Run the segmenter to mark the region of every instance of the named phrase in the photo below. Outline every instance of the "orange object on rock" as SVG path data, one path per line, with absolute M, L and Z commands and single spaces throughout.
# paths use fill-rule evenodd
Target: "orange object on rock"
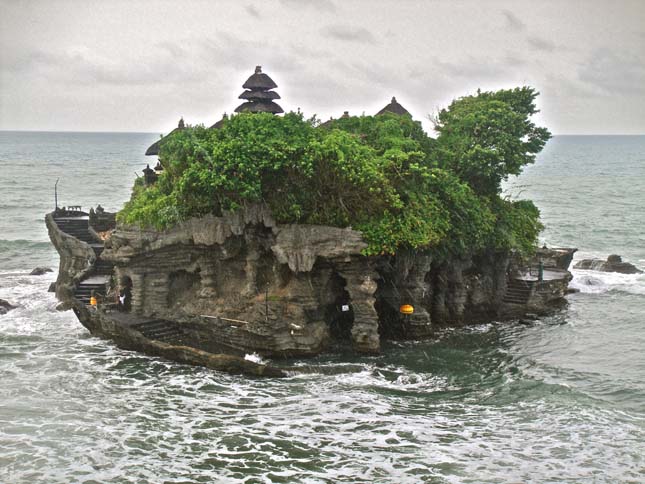
M 400 313 L 407 315 L 413 314 L 414 312 L 414 308 L 413 306 L 408 304 L 405 304 L 400 306 Z

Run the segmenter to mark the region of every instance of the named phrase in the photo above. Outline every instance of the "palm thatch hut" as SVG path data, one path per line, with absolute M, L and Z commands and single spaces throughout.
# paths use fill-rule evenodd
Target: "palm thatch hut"
M 154 155 L 158 155 L 161 144 L 166 137 L 172 135 L 172 134 L 185 128 L 185 124 L 183 117 L 179 120 L 178 127 L 173 130 L 165 137 L 160 138 L 159 140 L 154 143 L 146 150 L 145 155 L 148 156 Z
M 235 112 L 251 112 L 255 113 L 262 112 L 267 112 L 276 114 L 285 112 L 277 103 L 273 102 L 274 99 L 280 99 L 280 95 L 271 90 L 277 88 L 277 84 L 266 74 L 262 73 L 261 66 L 256 66 L 255 73 L 248 78 L 242 87 L 246 90 L 238 97 L 246 101 L 235 109 Z

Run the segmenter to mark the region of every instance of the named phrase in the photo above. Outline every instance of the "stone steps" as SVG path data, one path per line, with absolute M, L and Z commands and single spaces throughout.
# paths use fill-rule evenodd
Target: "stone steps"
M 61 231 L 80 240 L 89 244 L 95 244 L 97 241 L 92 235 L 89 230 L 89 220 L 79 217 L 78 219 L 68 218 L 56 218 L 55 216 L 54 220 Z
M 96 296 L 105 296 L 106 291 L 106 287 L 105 283 L 85 283 L 81 282 L 76 288 L 74 292 L 74 297 L 81 302 L 87 305 L 89 305 L 90 298 L 93 290 Z
M 134 329 L 142 333 L 142 335 L 149 339 L 177 345 L 185 344 L 185 334 L 182 328 L 177 324 L 171 321 L 159 319 L 155 319 L 137 323 L 131 326 Z
M 89 305 L 91 294 L 93 290 L 96 295 L 105 296 L 107 279 L 113 272 L 113 263 L 100 259 L 100 256 L 104 249 L 104 245 L 100 242 L 96 240 L 89 230 L 89 220 L 85 217 L 80 216 L 78 217 L 54 217 L 54 220 L 60 230 L 70 236 L 87 243 L 91 246 L 96 256 L 91 277 L 91 282 L 87 279 L 78 284 L 74 292 L 74 297 L 83 304 Z M 105 282 L 96 282 L 96 276 L 103 277 Z
M 525 305 L 528 301 L 531 293 L 531 285 L 525 281 L 515 280 L 511 280 L 508 284 L 506 292 L 503 299 L 503 302 L 511 304 Z

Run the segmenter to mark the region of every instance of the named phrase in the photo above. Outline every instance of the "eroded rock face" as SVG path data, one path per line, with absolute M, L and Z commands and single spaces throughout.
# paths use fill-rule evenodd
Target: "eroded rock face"
M 72 298 L 75 284 L 85 275 L 89 272 L 96 256 L 92 248 L 86 243 L 61 231 L 54 220 L 52 213 L 46 215 L 45 219 L 50 239 L 60 255 L 60 259 L 58 275 L 55 288 L 57 298 L 68 305 Z
M 614 272 L 626 274 L 635 274 L 644 273 L 642 271 L 632 264 L 627 262 L 622 261 L 622 257 L 614 254 L 609 256 L 606 261 L 599 259 L 584 259 L 575 264 L 574 268 L 577 269 L 594 270 L 606 272 Z
M 436 261 L 427 253 L 403 251 L 395 256 L 366 257 L 361 254 L 366 245 L 357 231 L 332 227 L 276 224 L 266 206 L 252 206 L 221 218 L 212 215 L 190 220 L 164 232 L 121 226 L 112 234 L 101 257 L 116 264 L 116 279 L 132 285 L 132 310 L 142 316 L 163 318 L 181 322 L 194 340 L 202 342 L 201 346 L 207 349 L 210 342 L 264 355 L 314 355 L 327 349 L 337 341 L 347 341 L 360 353 L 379 353 L 381 338 L 417 339 L 429 336 L 437 325 L 485 321 L 499 316 L 506 287 L 510 259 L 508 254 L 492 251 L 464 259 Z M 404 315 L 398 310 L 402 304 L 413 305 L 414 314 Z

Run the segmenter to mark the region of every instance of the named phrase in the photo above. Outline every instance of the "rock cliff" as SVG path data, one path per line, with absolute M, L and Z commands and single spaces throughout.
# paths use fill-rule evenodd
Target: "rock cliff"
M 434 260 L 425 252 L 402 252 L 394 256 L 366 257 L 361 252 L 366 246 L 357 230 L 321 226 L 276 224 L 266 206 L 256 205 L 221 217 L 211 215 L 187 221 L 165 232 L 120 226 L 106 242 L 102 258 L 115 264 L 115 280 L 132 287 L 132 312 L 147 317 L 162 318 L 179 322 L 192 337 L 207 347 L 209 342 L 243 351 L 275 356 L 314 355 L 336 344 L 350 343 L 355 351 L 368 354 L 379 352 L 382 338 L 417 339 L 430 336 L 436 326 L 485 321 L 501 317 L 519 316 L 526 312 L 542 312 L 565 296 L 569 272 L 538 281 L 530 276 L 520 278 L 523 285 L 517 297 L 508 297 L 511 265 L 510 254 L 491 251 L 456 260 Z M 413 305 L 414 313 L 406 316 L 398 310 L 402 304 Z

